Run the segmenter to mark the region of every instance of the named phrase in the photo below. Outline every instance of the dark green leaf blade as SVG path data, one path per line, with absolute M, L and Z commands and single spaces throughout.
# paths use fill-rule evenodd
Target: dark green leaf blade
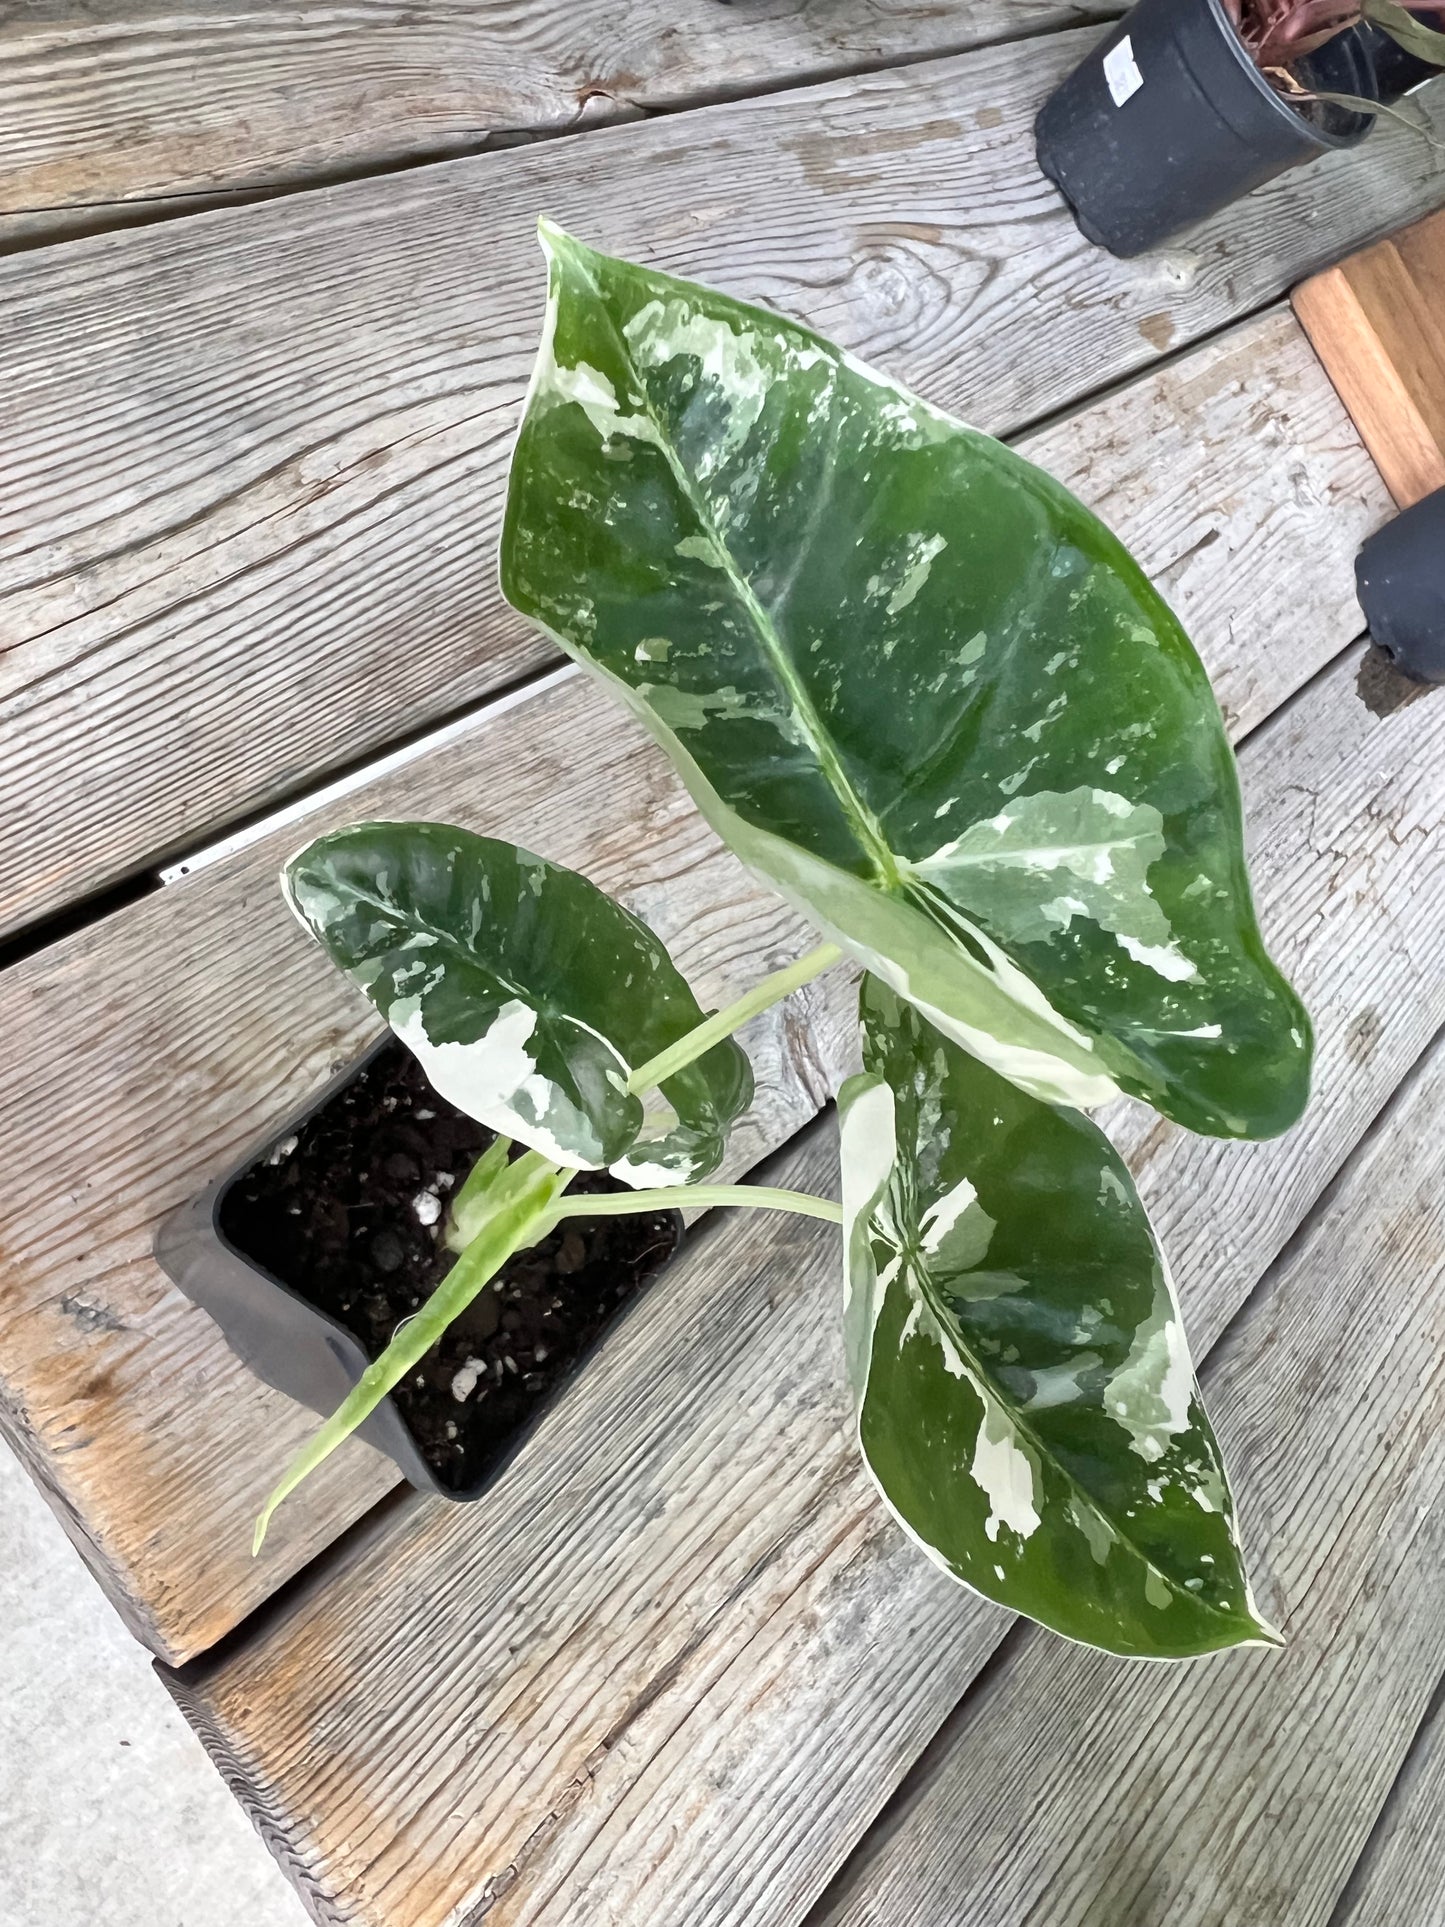
M 622 694 L 673 758 L 705 815 L 742 858 L 965 1047 L 1046 1100 L 1092 1105 L 1125 1088 L 1195 1129 L 1264 1136 L 1290 1124 L 1305 1100 L 1311 1046 L 1307 1016 L 1264 952 L 1250 903 L 1234 763 L 1205 674 L 1178 623 L 1116 540 L 1056 483 L 1006 448 L 942 415 L 800 326 L 695 286 L 604 257 L 544 227 L 551 277 L 547 327 L 513 464 L 502 559 L 505 594 Z
M 649 928 L 585 878 L 503 841 L 436 823 L 385 822 L 358 824 L 316 839 L 286 866 L 283 887 L 297 916 L 415 1053 L 435 1088 L 469 1114 L 570 1168 L 613 1167 L 638 1184 L 679 1183 L 709 1174 L 720 1160 L 729 1126 L 751 1101 L 753 1079 L 744 1053 L 728 1039 L 661 1087 L 671 1109 L 663 1137 L 647 1140 L 643 1102 L 628 1090 L 629 1074 L 702 1023 L 705 1013 Z
M 1258 1617 L 1243 1571 L 1224 1468 L 1198 1393 L 1168 1275 L 1127 1169 L 1099 1130 L 1078 1112 L 1042 1105 L 951 1044 L 884 986 L 869 978 L 863 987 L 864 1071 L 840 1096 L 847 1276 L 846 1340 L 864 1458 L 890 1507 L 929 1554 L 973 1589 L 1066 1635 L 1120 1654 L 1179 1658 L 1241 1643 L 1278 1640 Z

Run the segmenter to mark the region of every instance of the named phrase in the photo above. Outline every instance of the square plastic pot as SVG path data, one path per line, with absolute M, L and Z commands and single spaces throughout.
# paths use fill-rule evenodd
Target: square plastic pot
M 185 1296 L 215 1319 L 232 1351 L 259 1379 L 324 1418 L 332 1415 L 372 1360 L 352 1333 L 233 1245 L 221 1227 L 226 1195 L 275 1145 L 296 1134 L 382 1053 L 397 1046 L 386 1036 L 361 1059 L 347 1068 L 279 1124 L 266 1140 L 225 1175 L 163 1220 L 153 1241 L 157 1262 Z M 510 1439 L 475 1486 L 461 1490 L 443 1484 L 432 1470 L 391 1397 L 385 1398 L 359 1429 L 359 1435 L 390 1459 L 414 1488 L 455 1501 L 468 1502 L 481 1496 L 525 1443 L 543 1413 L 585 1366 L 600 1342 L 632 1308 L 642 1293 L 627 1302 Z M 678 1243 L 683 1235 L 681 1213 L 672 1213 Z

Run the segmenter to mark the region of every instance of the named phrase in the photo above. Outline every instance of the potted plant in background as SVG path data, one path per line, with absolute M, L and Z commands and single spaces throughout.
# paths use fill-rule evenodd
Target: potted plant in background
M 440 1335 L 564 1227 L 719 1203 L 798 1211 L 843 1225 L 844 1343 L 863 1457 L 886 1501 L 924 1550 L 960 1581 L 1064 1633 L 1114 1651 L 1171 1658 L 1275 1637 L 1250 1599 L 1220 1455 L 1199 1399 L 1168 1271 L 1128 1171 L 1086 1110 L 1126 1091 L 1194 1131 L 1248 1138 L 1287 1129 L 1306 1101 L 1309 1019 L 1263 950 L 1250 901 L 1234 763 L 1205 672 L 1175 619 L 1118 541 L 1050 477 L 786 319 L 589 250 L 544 223 L 550 279 L 545 331 L 513 462 L 501 560 L 505 593 L 626 704 L 665 749 L 713 829 L 814 924 L 824 943 L 722 1012 L 705 1018 L 653 934 L 583 878 L 497 840 L 438 824 L 361 824 L 320 837 L 286 866 L 285 891 L 299 918 L 386 1019 L 438 1093 L 495 1135 L 445 1211 L 445 1242 L 456 1260 L 284 1475 L 260 1520 L 425 1361 Z M 861 966 L 861 1071 L 840 1093 L 842 1201 L 709 1182 L 752 1087 L 735 1030 L 843 956 Z M 577 1196 L 603 1169 L 627 1189 Z
M 1379 106 L 1387 106 L 1445 60 L 1445 35 L 1427 22 L 1445 23 L 1445 0 L 1415 0 L 1409 11 L 1394 0 L 1141 0 L 1046 101 L 1035 124 L 1039 166 L 1065 196 L 1085 237 L 1124 258 L 1160 245 L 1290 168 L 1363 139 Z M 1377 71 L 1376 48 L 1383 42 L 1398 51 Z

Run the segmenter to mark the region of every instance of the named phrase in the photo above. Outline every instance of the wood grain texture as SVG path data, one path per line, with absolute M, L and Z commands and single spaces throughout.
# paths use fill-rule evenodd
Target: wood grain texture
M 1268 301 L 1307 269 L 1445 196 L 1429 147 L 1398 129 L 1276 183 L 1178 249 L 1126 264 L 1088 246 L 1033 163 L 1031 122 L 1040 98 L 1090 41 L 1067 34 L 832 85 L 89 240 L 0 262 L 9 382 L 0 543 L 0 722 L 8 749 L 0 769 L 0 930 L 21 923 L 215 833 L 219 826 L 480 698 L 548 659 L 544 647 L 500 604 L 493 565 L 507 454 L 542 312 L 534 217 L 545 208 L 594 241 L 797 313 L 989 430 L 1011 432 Z
M 394 1475 L 376 1459 L 337 1460 L 281 1514 L 261 1564 L 248 1560 L 246 1523 L 275 1469 L 310 1421 L 234 1367 L 209 1322 L 167 1287 L 147 1255 L 158 1218 L 230 1164 L 363 1042 L 367 1026 L 343 986 L 300 941 L 274 887 L 274 871 L 308 831 L 292 826 L 158 899 L 145 900 L 0 978 L 0 1017 L 23 1045 L 0 1130 L 4 1157 L 39 1168 L 30 1188 L 13 1187 L 0 1226 L 7 1271 L 0 1306 L 0 1377 L 12 1410 L 10 1428 L 132 1624 L 158 1651 L 177 1659 L 207 1647 L 366 1508 Z M 1047 431 L 1032 448 L 1103 510 L 1175 595 L 1237 726 L 1281 702 L 1357 632 L 1350 556 L 1389 508 L 1380 483 L 1291 318 L 1269 313 Z M 481 719 L 473 733 L 312 818 L 308 830 L 370 814 L 436 815 L 519 840 L 623 893 L 668 940 L 704 998 L 720 1002 L 807 945 L 799 925 L 719 854 L 665 769 L 622 715 L 578 685 Z M 839 1062 L 840 1032 L 810 1038 L 794 1016 L 760 1033 L 762 1101 L 753 1133 L 738 1139 L 744 1164 L 776 1146 L 818 1108 Z M 1171 458 L 1151 483 L 1148 464 L 1160 452 Z
M 155 0 L 40 0 L 0 16 L 0 239 L 4 217 L 273 185 L 481 147 L 490 138 L 564 132 L 966 48 L 1079 23 L 1120 9 L 1046 0 L 776 0 L 731 7 L 709 0 L 572 0 L 422 0 L 422 4 L 307 5 L 283 11 L 252 0 L 195 0 L 184 11 Z
M 1434 1704 L 1416 1734 L 1410 1751 L 1329 1927 L 1445 1927 L 1445 1692 L 1438 1687 Z
M 1288 1646 L 1162 1668 L 1076 1651 L 1026 1628 L 984 1690 L 968 1700 L 813 1920 L 813 1927 L 888 1927 L 976 1920 L 998 1927 L 1113 1927 L 1125 1920 L 1193 1927 L 1326 1927 L 1445 1666 L 1445 1228 L 1439 1208 L 1445 1158 L 1438 1122 L 1445 1099 L 1445 1047 L 1438 1044 L 1313 1221 L 1232 1326 L 1204 1373 L 1205 1392 L 1233 1473 L 1264 1612 L 1287 1633 Z M 1420 1924 L 1404 1881 L 1392 1894 L 1392 1922 Z M 1433 1816 L 1437 1868 L 1442 1818 Z
M 576 1388 L 484 1505 L 463 1513 L 417 1504 L 395 1515 L 256 1637 L 173 1689 L 321 1921 L 363 1927 L 430 1927 L 464 1921 L 496 1927 L 778 1927 L 799 1921 L 1012 1622 L 951 1583 L 888 1522 L 853 1454 L 837 1335 L 838 1256 L 827 1235 L 747 1219 L 714 1228 Z M 1321 1041 L 1317 1095 L 1298 1130 L 1265 1146 L 1202 1141 L 1129 1107 L 1114 1118 L 1168 1246 L 1197 1349 L 1215 1340 L 1445 1018 L 1443 856 L 1432 833 L 1445 800 L 1445 704 L 1423 700 L 1376 719 L 1352 698 L 1353 652 L 1247 744 L 1242 761 L 1268 935 L 1314 1011 Z M 820 1145 L 807 1141 L 783 1182 L 817 1181 Z M 944 1909 L 909 1924 L 942 1927 L 973 1916 Z
M 1400 508 L 1404 508 L 1445 485 L 1445 215 L 1443 211 L 1305 281 L 1293 294 L 1294 307 Z

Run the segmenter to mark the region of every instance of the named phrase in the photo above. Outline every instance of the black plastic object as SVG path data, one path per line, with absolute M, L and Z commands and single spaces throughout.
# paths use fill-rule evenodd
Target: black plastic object
M 1409 52 L 1374 22 L 1366 21 L 1354 30 L 1360 35 L 1373 62 L 1376 80 L 1375 97 L 1384 105 L 1392 105 L 1426 81 L 1441 74 L 1441 68 Z
M 1326 103 L 1315 104 L 1310 119 L 1273 89 L 1249 56 L 1218 0 L 1142 0 L 1045 102 L 1035 127 L 1039 165 L 1067 199 L 1086 238 L 1125 258 L 1158 246 L 1291 167 L 1362 139 L 1373 117 Z M 1298 78 L 1312 88 L 1375 99 L 1370 52 L 1358 36 L 1344 33 L 1296 65 Z
M 233 1353 L 262 1381 L 323 1417 L 330 1417 L 357 1382 L 371 1360 L 353 1334 L 234 1247 L 220 1227 L 226 1192 L 277 1144 L 291 1136 L 336 1097 L 381 1053 L 396 1047 L 386 1035 L 365 1056 L 341 1072 L 270 1134 L 269 1138 L 228 1173 L 160 1223 L 153 1245 L 158 1263 L 185 1296 L 214 1318 Z M 596 1342 L 538 1406 L 535 1416 L 518 1429 L 475 1487 L 460 1490 L 443 1484 L 430 1467 L 391 1397 L 384 1398 L 358 1430 L 359 1435 L 394 1462 L 412 1487 L 463 1503 L 481 1497 L 530 1435 L 538 1419 L 587 1361 Z M 621 1308 L 608 1330 L 637 1302 L 636 1296 Z M 681 1213 L 673 1213 L 679 1243 L 682 1235 Z
M 1401 673 L 1417 681 L 1435 684 L 1445 683 L 1445 491 L 1443 487 L 1412 506 L 1366 540 L 1356 560 L 1357 593 L 1373 638 Z

